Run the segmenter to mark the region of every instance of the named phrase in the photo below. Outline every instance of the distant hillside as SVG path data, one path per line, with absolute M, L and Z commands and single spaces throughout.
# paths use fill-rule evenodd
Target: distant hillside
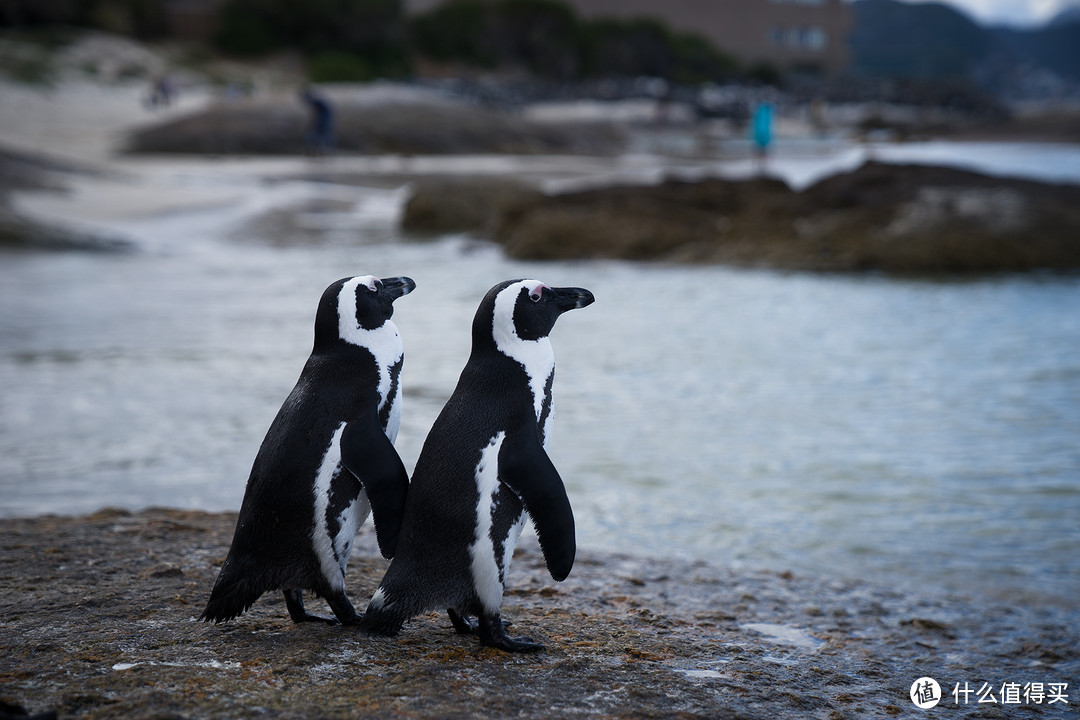
M 1061 11 L 1049 22 L 1048 27 L 1054 27 L 1080 23 L 1080 4 L 1066 8 Z
M 854 22 L 850 40 L 852 70 L 857 74 L 875 77 L 932 79 L 967 78 L 990 50 L 990 40 L 985 31 L 968 18 L 947 5 L 936 3 L 912 4 L 895 0 L 859 0 L 853 4 Z
M 981 70 L 1015 67 L 1041 67 L 1071 80 L 1080 80 L 1080 18 L 1077 14 L 1065 13 L 1043 28 L 1028 30 L 1005 28 L 984 28 L 950 6 L 939 3 L 909 3 L 896 0 L 858 0 L 853 4 L 854 25 L 850 39 L 852 71 L 857 74 L 874 77 L 946 80 L 968 79 Z
M 1074 15 L 1071 22 L 1053 22 L 1045 28 L 1030 30 L 1020 30 L 1009 28 L 995 28 L 988 31 L 990 36 L 999 48 L 1007 53 L 1015 63 L 1030 63 L 1052 71 L 1060 76 L 1076 81 L 1080 81 L 1080 16 Z

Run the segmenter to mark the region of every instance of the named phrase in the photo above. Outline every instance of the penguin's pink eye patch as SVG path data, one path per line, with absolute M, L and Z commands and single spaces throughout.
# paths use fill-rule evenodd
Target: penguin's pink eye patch
M 538 283 L 535 287 L 530 290 L 530 299 L 534 302 L 538 302 L 542 297 L 542 292 L 545 288 L 550 290 L 550 287 L 543 283 Z
M 362 286 L 373 292 L 377 292 L 379 283 L 378 279 L 374 276 L 369 275 L 367 276 L 356 276 L 354 279 L 358 286 Z

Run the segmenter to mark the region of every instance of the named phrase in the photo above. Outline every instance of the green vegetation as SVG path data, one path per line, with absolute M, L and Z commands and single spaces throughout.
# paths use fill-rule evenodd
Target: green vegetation
M 498 61 L 497 51 L 490 41 L 494 30 L 486 26 L 493 14 L 489 5 L 481 0 L 461 0 L 439 7 L 414 19 L 410 28 L 414 44 L 428 58 L 439 61 L 456 61 L 477 67 L 494 68 Z
M 452 0 L 414 19 L 410 25 L 413 47 L 419 55 L 438 62 L 458 63 L 479 68 L 520 68 L 542 77 L 558 80 L 571 80 L 589 77 L 632 77 L 646 75 L 687 83 L 726 79 L 734 73 L 736 63 L 700 36 L 673 32 L 663 23 L 645 18 L 626 20 L 604 19 L 586 21 L 578 18 L 567 5 L 551 0 L 500 0 L 494 3 L 475 0 Z
M 363 82 L 373 80 L 373 75 L 370 65 L 361 57 L 355 54 L 339 51 L 328 51 L 311 57 L 308 64 L 308 76 L 314 82 Z
M 735 69 L 735 60 L 719 52 L 703 37 L 691 34 L 675 33 L 661 22 L 646 18 L 628 20 L 602 19 L 585 24 L 585 55 L 588 74 L 596 76 L 655 76 L 682 83 L 695 83 L 722 80 L 731 76 Z
M 168 30 L 165 19 L 164 0 L 38 0 L 30 2 L 10 2 L 0 3 L 0 27 L 24 28 L 65 26 L 88 27 L 144 39 L 160 37 L 166 34 Z
M 662 22 L 646 18 L 585 20 L 560 0 L 451 0 L 417 16 L 406 19 L 402 0 L 224 0 L 219 10 L 214 47 L 236 57 L 257 57 L 283 51 L 298 51 L 308 59 L 310 78 L 315 81 L 360 81 L 378 77 L 400 77 L 410 74 L 413 56 L 440 63 L 491 70 L 523 71 L 538 77 L 564 82 L 592 78 L 653 76 L 682 84 L 729 80 L 735 75 L 736 62 L 698 35 L 674 32 Z M 145 39 L 169 35 L 164 0 L 49 0 L 40 2 L 0 3 L 0 28 L 89 27 Z M 46 70 L 29 61 L 7 62 L 15 75 L 43 78 Z
M 406 27 L 401 1 L 397 0 L 308 0 L 301 4 L 289 0 L 227 0 L 221 8 L 216 43 L 220 49 L 235 55 L 255 56 L 288 49 L 301 50 L 311 61 L 313 79 L 369 79 L 374 76 L 398 76 L 408 73 L 409 67 Z

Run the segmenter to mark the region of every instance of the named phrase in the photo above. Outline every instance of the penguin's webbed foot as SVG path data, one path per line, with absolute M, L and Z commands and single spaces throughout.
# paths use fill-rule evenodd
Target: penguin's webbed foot
M 458 634 L 464 634 L 475 635 L 478 631 L 478 625 L 477 621 L 459 612 L 452 608 L 448 608 L 447 613 L 452 624 L 455 630 Z
M 327 601 L 335 615 L 336 621 L 345 626 L 355 626 L 360 624 L 363 619 L 363 615 L 356 612 L 353 606 L 343 591 L 328 598 Z
M 505 625 L 499 615 L 480 615 L 477 632 L 481 645 L 497 648 L 509 652 L 536 652 L 544 650 L 544 646 L 526 637 L 511 638 L 507 633 Z
M 320 622 L 329 625 L 339 625 L 340 623 L 337 618 L 306 613 L 299 617 L 290 615 L 293 622 L 297 624 L 305 622 Z
M 298 589 L 288 589 L 282 591 L 291 620 L 297 624 L 305 622 L 323 622 L 329 624 L 337 624 L 337 619 L 315 615 L 308 613 L 305 609 L 302 596 L 302 590 Z
M 282 590 L 291 620 L 297 624 L 308 622 L 319 622 L 331 625 L 354 625 L 359 623 L 362 617 L 357 615 L 348 600 L 342 593 L 341 597 L 344 601 L 344 607 L 337 603 L 337 598 L 330 599 L 329 603 L 335 613 L 335 617 L 329 617 L 308 613 L 305 609 L 300 589 Z
M 477 621 L 471 617 L 452 608 L 448 608 L 447 613 L 456 632 L 459 634 L 477 635 L 479 631 L 479 625 Z M 512 625 L 511 621 L 502 620 L 502 624 L 504 628 L 508 628 Z

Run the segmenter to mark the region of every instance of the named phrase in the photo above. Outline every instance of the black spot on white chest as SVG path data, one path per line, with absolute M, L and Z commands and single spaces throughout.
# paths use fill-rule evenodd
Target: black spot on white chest
M 400 375 L 403 365 L 403 355 L 396 362 L 388 368 L 386 372 L 389 378 L 389 386 L 385 392 L 381 392 L 380 400 L 379 415 L 380 423 L 385 430 L 389 422 L 392 409 L 398 399 L 400 391 Z
M 537 416 L 537 422 L 540 439 L 542 445 L 546 443 L 547 439 L 546 435 L 549 422 L 551 419 L 553 411 L 553 392 L 554 369 L 553 367 L 548 375 L 540 398 L 534 397 L 534 407 L 540 407 Z

